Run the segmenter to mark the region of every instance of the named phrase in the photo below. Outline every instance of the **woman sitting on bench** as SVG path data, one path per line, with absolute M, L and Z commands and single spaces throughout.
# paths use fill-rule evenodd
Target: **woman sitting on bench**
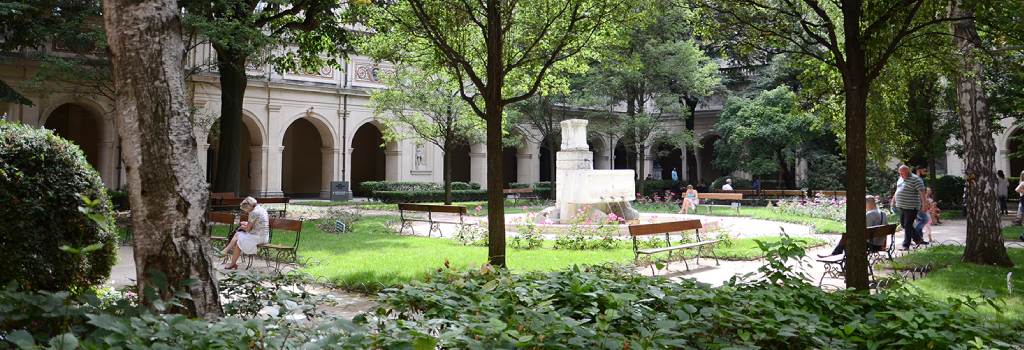
M 232 252 L 230 264 L 224 267 L 227 270 L 233 270 L 238 268 L 237 261 L 242 253 L 252 255 L 257 253 L 258 244 L 263 244 L 269 242 L 269 216 L 267 212 L 263 207 L 258 205 L 256 200 L 251 197 L 247 197 L 240 203 L 240 208 L 244 211 L 248 213 L 249 221 L 244 221 L 240 222 L 239 230 L 234 234 L 231 240 L 221 253 L 226 254 L 230 251 Z
M 688 214 L 688 210 L 695 209 L 697 204 L 699 204 L 698 193 L 692 185 L 688 185 L 683 197 L 681 208 L 679 212 L 681 214 Z
M 865 197 L 866 217 L 866 227 L 884 225 L 888 224 L 885 214 L 877 208 L 877 202 L 875 197 L 870 195 Z M 880 237 L 872 241 L 867 241 L 867 248 L 869 252 L 882 250 L 885 245 L 885 237 Z M 828 255 L 818 254 L 819 258 L 823 258 L 836 255 L 843 254 L 845 251 L 845 243 L 842 238 L 832 252 Z

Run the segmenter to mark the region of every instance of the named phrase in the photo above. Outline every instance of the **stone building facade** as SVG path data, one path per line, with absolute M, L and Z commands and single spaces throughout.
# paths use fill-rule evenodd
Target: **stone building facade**
M 384 142 L 381 122 L 374 112 L 369 96 L 372 90 L 382 88 L 378 75 L 390 67 L 361 56 L 353 56 L 339 67 L 326 67 L 314 72 L 279 73 L 267 66 L 247 67 L 250 77 L 244 100 L 241 171 L 242 192 L 260 195 L 286 195 L 296 197 L 326 197 L 331 181 L 349 181 L 354 187 L 367 180 L 442 182 L 442 155 L 438 147 L 412 139 Z M 124 179 L 112 100 L 92 88 L 54 82 L 41 89 L 31 81 L 39 64 L 39 60 L 18 56 L 0 61 L 0 77 L 33 102 L 33 106 L 0 103 L 0 113 L 6 113 L 7 119 L 50 129 L 79 144 L 108 187 L 123 188 Z M 616 135 L 594 134 L 589 137 L 596 169 L 618 169 L 644 167 L 655 179 L 669 179 L 672 169 L 677 169 L 682 180 L 694 183 L 709 183 L 722 174 L 711 166 L 714 144 L 718 137 L 713 128 L 721 110 L 722 96 L 715 96 L 697 108 L 694 131 L 703 148 L 687 151 L 665 144 L 652 145 L 643 161 L 635 158 Z M 189 87 L 197 117 L 195 134 L 198 141 L 200 161 L 210 177 L 216 161 L 215 120 L 220 108 L 220 91 L 216 72 L 201 71 L 190 76 Z M 548 166 L 546 147 L 532 137 L 525 137 L 520 146 L 507 148 L 503 155 L 507 182 L 533 182 L 550 180 L 553 172 Z M 453 180 L 486 184 L 486 148 L 484 144 L 474 144 L 454 151 Z M 1010 160 L 1006 154 L 1018 145 L 1006 136 L 1021 131 L 1012 127 L 998 137 L 997 167 L 1015 174 L 1024 169 L 1024 162 Z M 194 67 L 215 66 L 214 52 L 207 46 L 200 46 L 189 54 L 189 66 Z M 963 164 L 952 154 L 946 167 L 951 174 L 958 174 Z M 673 120 L 663 125 L 670 133 L 685 129 L 681 121 Z M 42 50 L 45 54 L 60 55 L 60 51 L 48 46 Z

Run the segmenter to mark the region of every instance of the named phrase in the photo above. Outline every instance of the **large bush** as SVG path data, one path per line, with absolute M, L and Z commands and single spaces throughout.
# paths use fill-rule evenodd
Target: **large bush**
M 430 182 L 405 182 L 383 181 L 368 181 L 361 184 L 359 190 L 355 195 L 368 197 L 380 200 L 381 198 L 375 193 L 385 191 L 412 191 L 419 192 L 440 191 L 444 190 L 443 184 Z M 475 183 L 469 183 L 452 181 L 452 191 L 475 190 L 479 190 L 481 186 Z
M 947 175 L 939 178 L 928 184 L 933 189 L 934 195 L 934 200 L 939 203 L 940 208 L 946 209 L 963 208 L 963 197 L 965 185 L 965 180 L 961 177 Z
M 0 285 L 15 281 L 21 288 L 36 290 L 76 290 L 101 283 L 106 280 L 116 259 L 116 237 L 114 233 L 111 205 L 99 176 L 87 162 L 83 153 L 78 146 L 45 130 L 12 123 L 0 122 L 0 218 L 4 218 L 0 226 L 0 281 Z M 78 209 L 85 204 L 82 198 L 96 199 L 97 203 L 91 210 L 93 218 Z

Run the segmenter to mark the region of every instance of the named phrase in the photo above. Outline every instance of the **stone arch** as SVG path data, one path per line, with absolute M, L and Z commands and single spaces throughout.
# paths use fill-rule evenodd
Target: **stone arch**
M 557 135 L 550 135 L 542 139 L 538 145 L 538 157 L 539 181 L 551 181 L 555 174 L 555 170 L 552 165 L 553 157 L 555 162 L 557 159 L 558 145 L 560 145 L 560 140 Z M 554 142 L 555 148 L 554 150 L 549 149 L 548 143 L 551 138 L 555 138 Z
M 45 113 L 41 115 L 40 126 L 51 130 L 56 134 L 76 144 L 82 149 L 87 161 L 100 175 L 105 184 L 109 187 L 116 187 L 114 181 L 116 173 L 114 164 L 117 160 L 116 133 L 112 121 L 103 114 L 103 110 L 97 103 L 87 100 L 69 100 L 69 102 L 56 104 Z
M 672 171 L 675 170 L 678 177 L 682 179 L 682 172 L 683 168 L 682 159 L 682 150 L 677 146 L 667 142 L 657 142 L 651 149 L 651 156 L 654 160 L 654 168 L 650 171 L 656 179 L 668 180 L 672 180 Z
M 358 127 L 352 137 L 351 166 L 351 187 L 357 195 L 364 196 L 370 195 L 361 190 L 360 185 L 367 181 L 385 181 L 387 173 L 387 157 L 385 152 L 383 134 L 379 124 L 375 122 L 366 122 Z
M 1012 177 L 1016 177 L 1020 175 L 1021 171 L 1024 171 L 1024 157 L 1018 157 L 1014 155 L 1024 150 L 1024 128 L 1015 127 L 1006 133 L 1005 147 L 1008 165 L 1008 172 L 1005 176 Z
M 247 110 L 242 111 L 242 128 L 241 137 L 239 141 L 240 153 L 238 170 L 240 174 L 239 188 L 240 194 L 258 194 L 263 191 L 262 186 L 264 163 L 264 148 L 266 137 L 266 129 L 256 116 Z M 206 172 L 207 180 L 211 182 L 218 174 L 216 173 L 219 160 L 219 123 L 213 123 L 206 135 L 207 148 L 206 153 Z
M 637 154 L 626 138 L 620 138 L 615 141 L 615 146 L 613 152 L 613 169 L 628 169 L 637 170 Z
M 708 132 L 701 135 L 699 139 L 701 147 L 696 151 L 696 156 L 698 163 L 699 175 L 699 180 L 708 184 L 712 181 L 723 175 L 713 164 L 716 154 L 715 149 L 717 142 L 722 137 L 715 132 Z
M 281 188 L 285 196 L 296 198 L 325 197 L 329 192 L 334 166 L 334 143 L 333 130 L 324 117 L 312 112 L 307 112 L 292 119 L 282 131 L 282 145 Z
M 451 159 L 451 178 L 453 182 L 471 182 L 471 156 L 470 158 L 471 149 L 470 145 L 465 143 L 458 143 L 452 147 L 449 156 Z

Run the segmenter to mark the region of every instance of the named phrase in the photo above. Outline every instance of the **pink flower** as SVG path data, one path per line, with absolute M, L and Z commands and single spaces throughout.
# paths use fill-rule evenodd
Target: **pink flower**
M 479 205 L 475 207 L 475 211 L 479 213 L 482 209 L 483 208 Z
M 549 225 L 554 224 L 554 222 L 550 219 L 545 217 L 542 221 L 542 224 Z
M 611 221 L 616 221 L 618 220 L 618 216 L 614 213 L 609 213 L 608 216 L 608 220 Z

